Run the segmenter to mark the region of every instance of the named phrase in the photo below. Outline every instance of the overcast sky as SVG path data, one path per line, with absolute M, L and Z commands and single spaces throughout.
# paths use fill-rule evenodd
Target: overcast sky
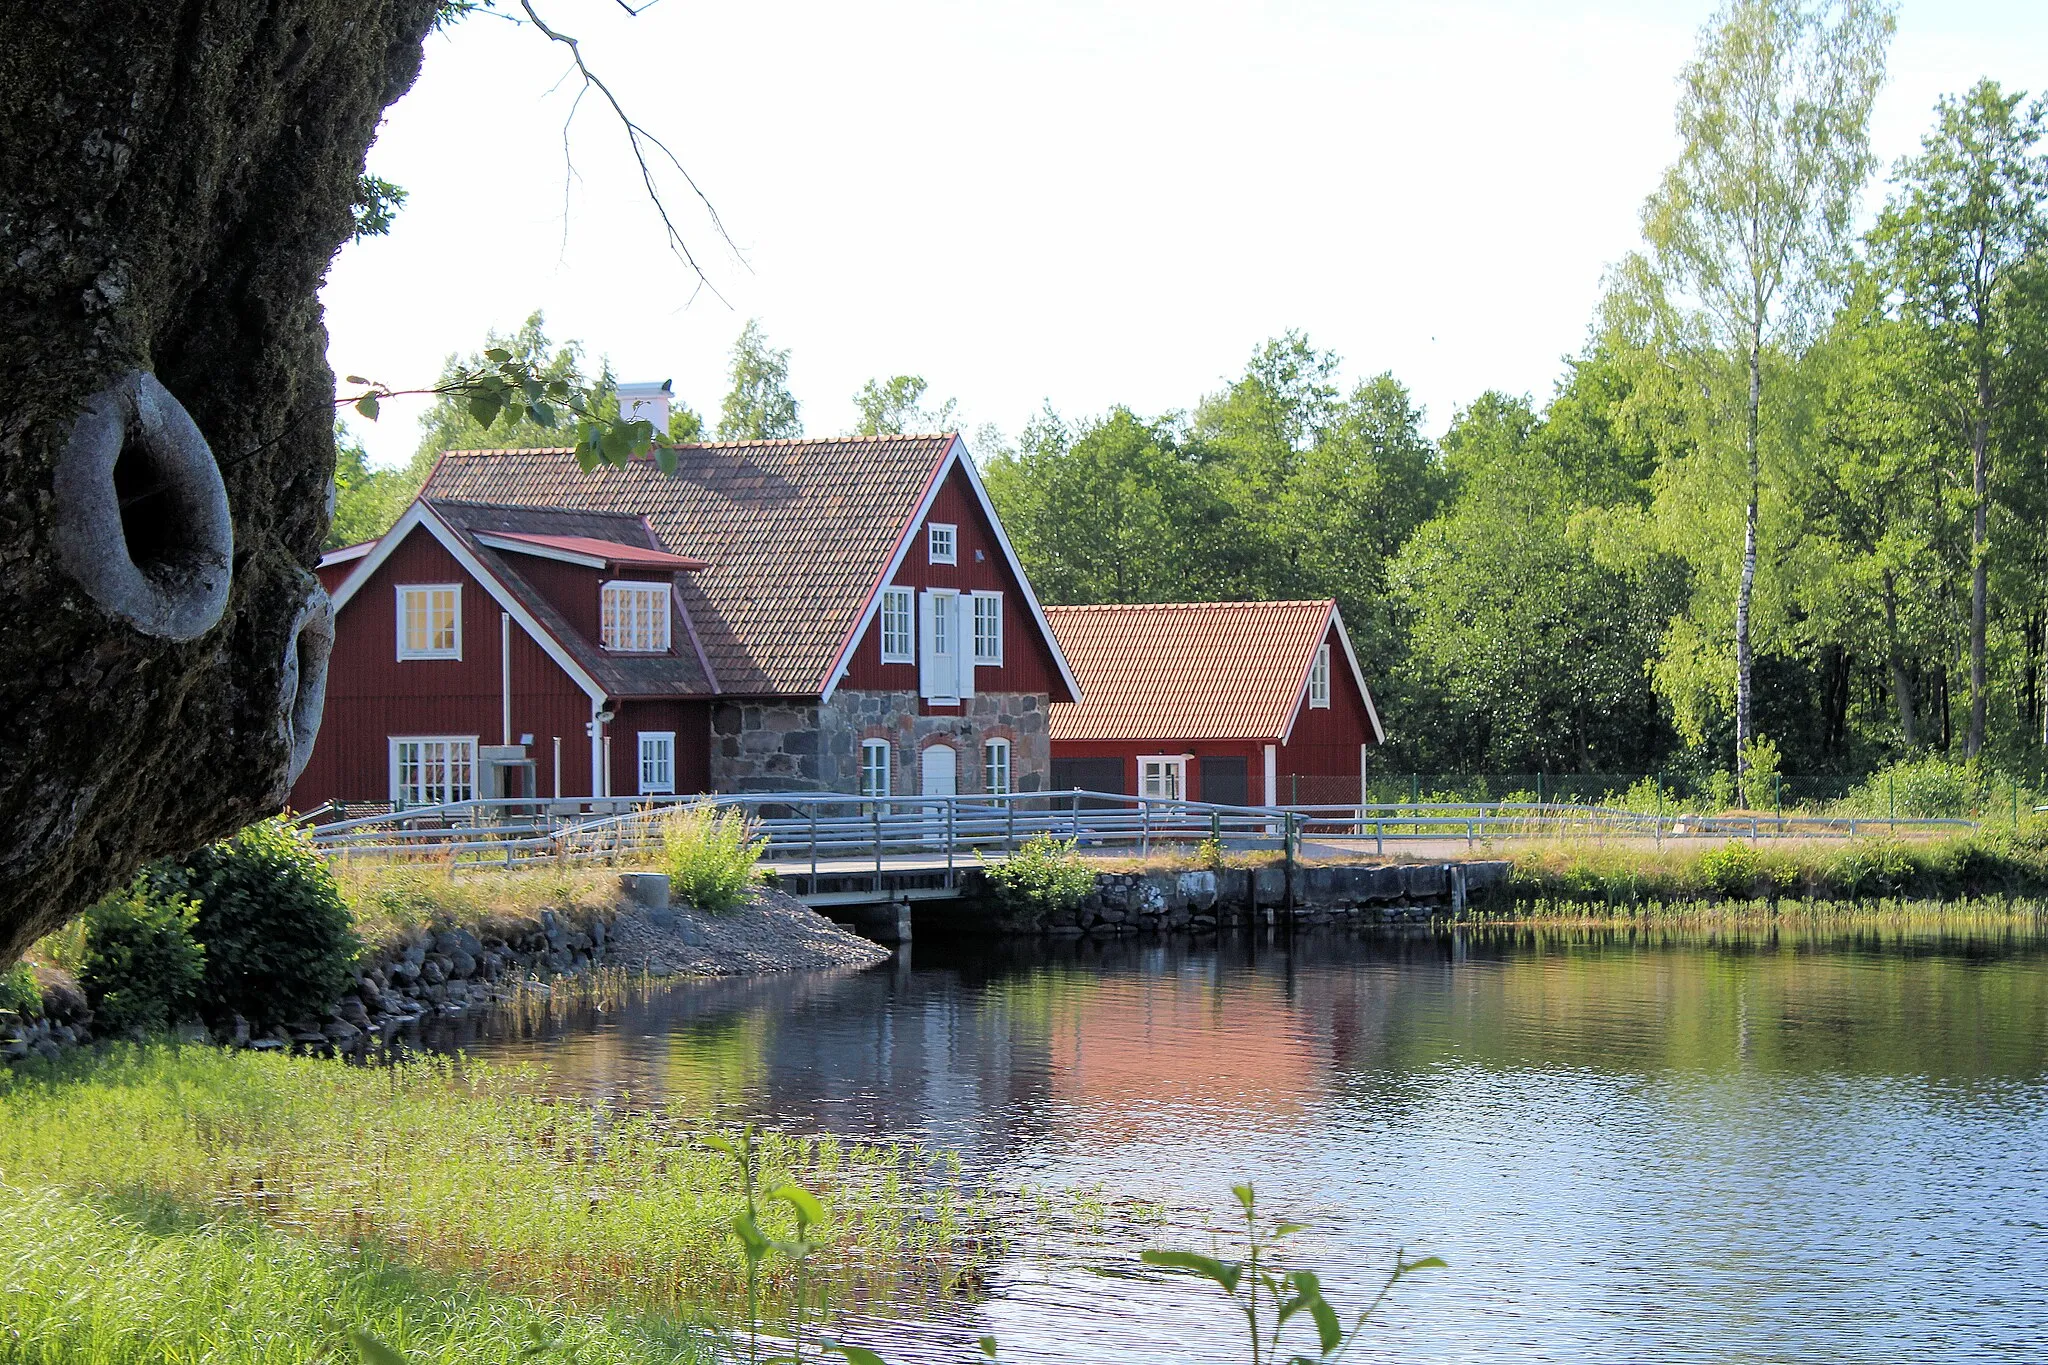
M 1426 404 L 1432 434 L 1487 387 L 1544 397 L 1583 338 L 1604 269 L 1638 242 L 1638 208 L 1672 155 L 1675 80 L 1712 5 L 1699 0 L 1339 2 L 889 3 L 664 0 L 633 20 L 613 0 L 547 0 L 541 14 L 574 36 L 632 113 L 672 145 L 738 245 L 727 247 L 679 179 L 664 186 L 716 295 L 669 255 L 610 112 L 586 97 L 571 136 L 577 178 L 565 198 L 561 124 L 576 86 L 559 47 L 505 21 L 476 16 L 429 40 L 420 81 L 389 113 L 369 166 L 411 194 L 389 237 L 343 248 L 325 290 L 333 367 L 407 388 L 434 380 L 445 357 L 542 309 L 555 339 L 580 339 L 627 381 L 671 378 L 684 401 L 715 417 L 732 340 L 749 316 L 792 353 L 792 380 L 810 433 L 835 434 L 853 423 L 851 395 L 867 377 L 916 372 L 959 402 L 965 423 L 1015 431 L 1044 400 L 1074 416 L 1122 402 L 1148 414 L 1186 406 L 1236 372 L 1259 341 L 1293 326 L 1344 357 L 1349 378 L 1391 369 Z M 2048 85 L 2048 5 L 2038 0 L 1905 0 L 1873 135 L 1885 164 L 1916 147 L 1936 97 L 1987 75 L 2023 89 Z M 415 449 L 417 404 L 389 403 L 380 423 L 355 422 L 378 461 L 401 462 Z

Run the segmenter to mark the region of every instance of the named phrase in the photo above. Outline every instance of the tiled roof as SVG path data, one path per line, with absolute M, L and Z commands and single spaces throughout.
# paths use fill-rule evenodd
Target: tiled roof
M 587 536 L 552 535 L 498 532 L 499 538 L 542 549 L 550 549 L 602 560 L 606 563 L 678 570 L 696 570 L 706 566 L 704 560 Z
M 1281 740 L 1302 697 L 1314 652 L 1329 630 L 1335 603 L 1322 600 L 1047 607 L 1046 616 L 1081 685 L 1084 701 L 1051 705 L 1048 729 L 1053 740 Z
M 671 655 L 612 654 L 576 628 L 521 571 L 521 561 L 533 563 L 527 555 L 497 550 L 478 540 L 479 534 L 588 540 L 655 553 L 661 548 L 638 516 L 524 507 L 506 507 L 443 499 L 427 499 L 428 506 L 540 624 L 612 698 L 706 697 L 718 690 L 695 643 L 694 632 L 678 592 L 672 596 L 678 613 L 671 630 Z M 676 574 L 678 584 L 687 580 L 687 574 Z
M 730 695 L 816 696 L 953 440 L 952 435 L 706 444 L 679 447 L 677 473 L 667 477 L 648 459 L 583 473 L 570 450 L 448 452 L 425 485 L 425 496 L 509 505 L 572 508 L 644 517 L 666 549 L 709 561 L 706 569 L 680 577 L 678 588 L 723 692 Z

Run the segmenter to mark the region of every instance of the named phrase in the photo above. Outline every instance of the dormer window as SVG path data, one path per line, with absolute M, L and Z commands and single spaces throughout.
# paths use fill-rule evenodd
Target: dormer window
M 670 649 L 670 585 L 666 583 L 622 580 L 605 583 L 602 588 L 602 644 L 605 649 L 616 652 L 665 653 Z
M 928 527 L 929 563 L 952 565 L 957 564 L 957 527 L 951 524 L 931 523 Z

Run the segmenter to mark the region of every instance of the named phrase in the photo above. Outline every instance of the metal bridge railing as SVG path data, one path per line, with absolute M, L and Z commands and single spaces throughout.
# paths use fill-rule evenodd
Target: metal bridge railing
M 1606 807 L 1516 802 L 1404 803 L 1246 807 L 1079 790 L 1005 795 L 863 797 L 836 793 L 797 792 L 551 801 L 513 798 L 456 802 L 353 817 L 311 826 L 312 841 L 333 855 L 444 861 L 452 867 L 633 862 L 658 851 L 663 818 L 679 806 L 704 805 L 747 812 L 763 840 L 762 863 L 779 871 L 838 876 L 871 869 L 879 891 L 884 873 L 894 868 L 953 872 L 982 858 L 999 860 L 1039 834 L 1074 841 L 1084 853 L 1145 855 L 1162 846 L 1186 846 L 1213 839 L 1225 848 L 1297 850 L 1303 838 L 1385 853 L 1389 844 L 1432 841 L 1465 842 L 1565 837 L 1668 839 L 1851 838 L 1874 832 L 1927 833 L 1976 828 L 1969 820 L 1737 815 L 1661 815 Z

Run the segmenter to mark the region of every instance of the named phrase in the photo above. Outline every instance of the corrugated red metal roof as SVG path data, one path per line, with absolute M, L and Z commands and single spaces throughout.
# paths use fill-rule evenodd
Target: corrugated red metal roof
M 707 562 L 698 558 L 583 536 L 549 535 L 495 532 L 500 538 L 600 559 L 609 563 L 678 570 L 697 570 L 706 567 Z
M 1082 688 L 1084 701 L 1051 705 L 1048 729 L 1053 740 L 1281 740 L 1302 697 L 1316 648 L 1328 634 L 1335 603 L 1324 601 L 1186 603 L 1047 607 L 1046 614 Z
M 817 695 L 955 437 L 949 435 L 747 442 L 679 446 L 676 474 L 667 477 L 649 459 L 583 472 L 570 449 L 451 452 L 443 456 L 423 491 L 426 498 L 642 515 L 671 550 L 705 559 L 708 567 L 678 579 L 678 590 L 724 692 L 735 695 Z

